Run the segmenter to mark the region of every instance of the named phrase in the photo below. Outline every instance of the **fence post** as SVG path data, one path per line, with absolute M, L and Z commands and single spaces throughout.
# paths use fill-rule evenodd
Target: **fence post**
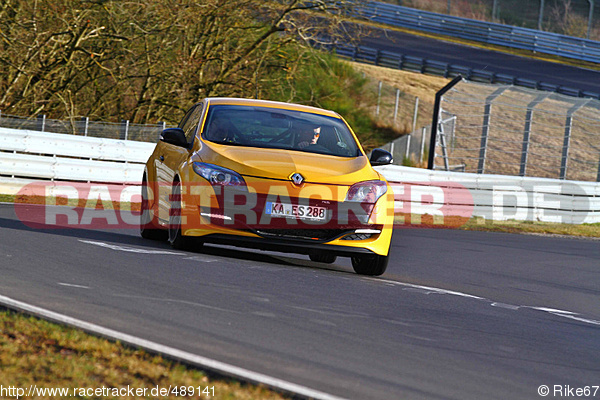
M 565 179 L 567 171 L 569 149 L 572 126 L 572 115 L 568 114 L 565 123 L 565 131 L 563 145 L 562 156 L 561 161 L 560 174 L 559 179 Z
M 123 140 L 128 140 L 128 134 L 129 124 L 129 120 L 122 120 L 121 125 L 121 132 L 120 139 Z
M 586 104 L 590 100 L 586 100 L 578 104 L 576 104 L 568 110 L 566 119 L 565 124 L 565 131 L 563 143 L 560 172 L 560 179 L 566 179 L 567 172 L 570 143 L 572 128 L 572 118 L 573 114 Z
M 380 103 L 382 87 L 382 81 L 379 81 L 378 88 L 378 94 L 376 111 L 376 115 L 379 116 L 380 108 Z
M 543 19 L 544 9 L 544 0 L 541 0 L 540 3 L 540 7 L 538 21 L 538 30 L 542 30 Z
M 82 124 L 83 122 L 84 130 L 84 136 L 87 137 L 88 133 L 89 121 L 89 117 L 82 117 L 81 120 Z
M 406 145 L 405 158 L 406 159 L 408 159 L 410 154 L 410 147 L 412 134 L 408 134 Z
M 425 143 L 426 127 L 423 127 L 422 130 L 421 142 L 420 151 L 419 163 L 422 163 L 423 161 L 425 145 Z
M 590 7 L 588 20 L 587 39 L 590 39 L 590 35 L 592 27 L 593 18 L 594 8 L 594 1 L 596 0 L 588 0 L 589 4 L 590 2 Z
M 430 141 L 430 151 L 428 161 L 428 169 L 434 169 L 435 153 L 435 149 L 437 138 L 437 133 L 439 122 L 440 115 L 441 111 L 441 103 L 443 95 L 451 89 L 457 84 L 463 80 L 463 78 L 461 75 L 457 75 L 454 79 L 441 89 L 436 94 L 433 113 L 432 125 L 432 129 Z
M 158 122 L 158 126 L 159 130 L 158 134 L 158 138 L 160 141 L 160 137 L 162 133 L 162 131 L 166 129 L 166 122 L 162 121 L 164 122 Z
M 484 111 L 484 116 L 481 139 L 479 160 L 477 172 L 479 174 L 483 174 L 485 170 L 485 161 L 487 154 L 487 146 L 488 140 L 492 106 L 493 101 L 505 91 L 509 87 L 501 87 L 495 91 L 489 96 L 486 99 Z
M 38 131 L 43 132 L 45 131 L 45 124 L 46 116 L 44 115 L 38 115 L 37 118 L 38 124 L 37 122 L 37 127 Z
M 415 100 L 414 113 L 413 118 L 413 122 L 412 126 L 411 133 L 415 131 L 416 129 L 416 127 L 418 115 L 419 97 L 416 97 Z
M 524 132 L 522 147 L 521 160 L 519 176 L 525 176 L 526 174 L 529 144 L 530 144 L 530 138 L 533 115 L 534 108 L 541 102 L 547 98 L 551 93 L 547 93 L 538 96 L 532 101 L 528 104 L 527 109 Z
M 446 171 L 449 171 L 449 162 L 447 146 L 446 141 L 446 137 L 445 133 L 443 129 L 443 124 L 444 123 L 440 124 L 440 132 L 439 136 L 440 140 L 440 144 L 442 151 L 442 156 L 444 163 L 444 167 Z
M 398 112 L 399 100 L 400 89 L 397 88 L 396 91 L 395 103 L 394 114 L 394 120 L 393 118 L 394 125 L 396 124 Z
M 492 20 L 493 22 L 497 22 L 497 13 L 498 9 L 497 4 L 497 0 L 493 0 L 492 13 Z

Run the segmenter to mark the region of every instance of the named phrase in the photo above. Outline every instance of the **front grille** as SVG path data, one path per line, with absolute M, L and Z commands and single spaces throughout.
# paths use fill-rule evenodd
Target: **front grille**
M 322 241 L 332 240 L 353 231 L 337 229 L 262 229 L 255 232 L 264 237 L 278 237 L 309 240 Z
M 373 235 L 370 233 L 353 233 L 355 234 L 348 235 L 343 237 L 342 240 L 365 240 L 371 238 Z

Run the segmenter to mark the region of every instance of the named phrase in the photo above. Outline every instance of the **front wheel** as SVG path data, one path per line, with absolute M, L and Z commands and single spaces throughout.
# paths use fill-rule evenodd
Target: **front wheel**
M 141 198 L 142 196 L 141 204 L 140 227 L 140 234 L 143 238 L 153 240 L 165 240 L 167 237 L 166 231 L 156 228 L 156 223 L 153 210 L 150 209 L 149 204 L 148 183 L 144 174 L 141 190 Z
M 168 241 L 174 249 L 186 250 L 191 249 L 194 242 L 193 238 L 182 235 L 181 222 L 182 207 L 181 194 L 181 182 L 175 181 L 173 184 L 171 199 L 171 206 L 169 212 L 169 218 Z M 197 242 L 197 246 L 201 246 L 201 242 Z
M 365 275 L 374 276 L 378 276 L 383 274 L 387 268 L 389 260 L 389 256 L 373 255 L 367 256 L 355 256 L 351 258 L 354 271 L 358 274 Z

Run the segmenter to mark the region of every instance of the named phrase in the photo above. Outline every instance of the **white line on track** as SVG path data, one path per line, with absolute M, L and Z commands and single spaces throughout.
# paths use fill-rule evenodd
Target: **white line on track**
M 584 318 L 579 316 L 580 314 L 568 311 L 554 309 L 541 307 L 526 307 L 528 308 L 549 313 L 557 316 L 574 320 L 586 323 L 600 326 L 600 321 Z
M 438 288 L 413 284 L 378 278 L 362 278 L 369 281 L 383 283 L 389 285 L 400 286 L 405 287 L 405 290 L 414 290 L 426 294 L 436 294 L 451 295 L 489 302 L 491 306 L 515 311 L 524 308 L 549 313 L 553 315 L 574 320 L 580 322 L 600 326 L 600 321 L 582 317 L 581 314 L 569 311 L 543 307 L 526 306 L 518 305 L 513 305 L 500 302 L 495 302 L 491 300 L 481 297 L 465 293 Z
M 114 297 L 130 299 L 138 299 L 152 301 L 181 304 L 197 307 L 199 307 L 211 310 L 232 313 L 239 314 L 243 314 L 242 312 L 234 310 L 216 307 L 205 304 L 194 302 L 176 299 L 162 298 L 151 297 L 145 296 L 140 296 L 121 294 L 113 294 Z
M 6 307 L 56 322 L 67 325 L 133 346 L 166 356 L 172 359 L 179 360 L 229 376 L 253 383 L 265 385 L 272 388 L 310 398 L 326 400 L 343 400 L 343 398 L 263 374 L 177 349 L 87 322 L 0 295 L 0 303 Z
M 207 263 L 219 262 L 220 260 L 214 258 L 210 258 L 203 256 L 192 256 L 183 258 L 185 260 L 197 261 Z
M 385 283 L 398 286 L 402 286 L 417 290 L 426 292 L 426 294 L 434 293 L 437 294 L 444 294 L 457 296 L 480 300 L 487 300 L 487 299 L 477 296 L 460 292 L 454 291 L 438 288 L 407 283 L 384 279 L 374 278 L 364 278 L 364 279 L 372 281 Z
M 177 252 L 165 250 L 153 250 L 146 248 L 141 248 L 111 244 L 103 242 L 93 241 L 88 240 L 78 239 L 80 242 L 119 251 L 136 253 L 151 254 L 177 255 L 182 256 L 187 254 L 185 253 Z
M 77 288 L 87 289 L 91 289 L 91 287 L 81 285 L 71 284 L 59 282 L 56 284 L 63 286 Z
M 394 286 L 401 286 L 408 290 L 412 290 L 427 294 L 437 294 L 457 296 L 477 300 L 487 301 L 494 307 L 503 308 L 515 311 L 524 308 L 545 312 L 557 316 L 570 319 L 588 324 L 600 326 L 600 321 L 583 317 L 579 314 L 573 312 L 543 307 L 525 306 L 514 305 L 497 302 L 478 296 L 451 290 L 401 282 L 386 279 L 365 277 L 364 280 L 376 282 Z M 181 253 L 169 251 L 155 250 L 116 245 L 100 242 L 79 239 L 80 242 L 95 245 L 120 251 L 151 254 L 186 255 L 186 253 Z M 212 259 L 201 260 L 207 262 L 212 262 Z

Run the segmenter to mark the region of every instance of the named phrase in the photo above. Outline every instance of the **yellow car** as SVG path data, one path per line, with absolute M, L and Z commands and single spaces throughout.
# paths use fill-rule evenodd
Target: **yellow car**
M 177 128 L 164 129 L 154 151 L 146 164 L 142 184 L 141 236 L 151 239 L 167 239 L 174 248 L 194 248 L 206 242 L 305 254 L 315 262 L 333 263 L 337 256 L 351 257 L 353 268 L 358 274 L 381 275 L 386 270 L 393 227 L 394 198 L 390 185 L 371 166 L 391 163 L 392 156 L 380 148 L 373 151 L 369 160 L 345 120 L 335 112 L 312 107 L 278 102 L 230 98 L 208 98 L 190 108 Z

